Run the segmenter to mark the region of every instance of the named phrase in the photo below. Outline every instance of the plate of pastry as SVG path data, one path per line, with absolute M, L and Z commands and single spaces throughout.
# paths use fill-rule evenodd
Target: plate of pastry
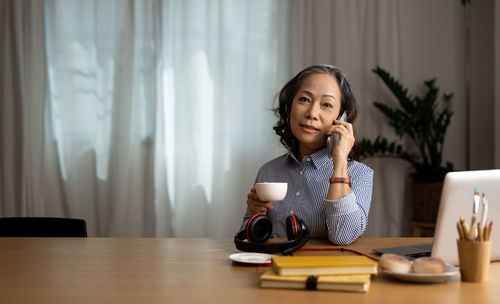
M 393 254 L 383 254 L 379 262 L 380 272 L 396 279 L 407 282 L 428 283 L 442 283 L 455 276 L 459 273 L 459 269 L 449 263 L 444 263 L 441 259 L 432 257 L 424 257 L 416 259 L 412 262 L 401 256 Z

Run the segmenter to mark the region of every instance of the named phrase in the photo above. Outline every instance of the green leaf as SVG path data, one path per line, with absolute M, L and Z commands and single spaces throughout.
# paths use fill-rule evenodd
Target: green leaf
M 415 105 L 412 103 L 410 94 L 408 96 L 408 89 L 403 87 L 401 83 L 392 77 L 390 73 L 378 66 L 372 71 L 379 76 L 389 89 L 395 96 L 404 110 L 411 114 L 417 110 Z

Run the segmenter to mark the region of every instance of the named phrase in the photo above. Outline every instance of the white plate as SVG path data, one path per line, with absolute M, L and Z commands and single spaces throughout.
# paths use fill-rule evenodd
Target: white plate
M 381 273 L 388 275 L 399 280 L 408 282 L 431 283 L 441 283 L 458 274 L 459 269 L 450 264 L 446 264 L 445 272 L 436 274 L 424 273 L 412 273 L 414 272 L 406 273 L 398 273 L 385 270 L 381 268 Z
M 276 255 L 274 255 L 261 253 L 243 252 L 245 253 L 238 253 L 230 255 L 229 258 L 233 261 L 240 263 L 249 264 L 258 264 L 260 265 L 265 264 L 269 265 L 272 261 L 272 257 Z

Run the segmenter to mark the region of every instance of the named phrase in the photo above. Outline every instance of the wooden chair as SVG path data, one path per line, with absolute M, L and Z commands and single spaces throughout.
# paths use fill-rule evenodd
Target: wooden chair
M 0 218 L 0 237 L 87 237 L 86 222 L 82 219 L 66 218 L 44 217 L 9 217 L 5 218 Z

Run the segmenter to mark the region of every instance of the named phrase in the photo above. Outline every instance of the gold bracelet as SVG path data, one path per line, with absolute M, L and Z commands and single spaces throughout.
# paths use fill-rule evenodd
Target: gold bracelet
M 350 188 L 351 186 L 351 178 L 349 177 L 346 178 L 342 177 L 332 177 L 330 180 L 330 184 L 339 183 L 348 184 Z

